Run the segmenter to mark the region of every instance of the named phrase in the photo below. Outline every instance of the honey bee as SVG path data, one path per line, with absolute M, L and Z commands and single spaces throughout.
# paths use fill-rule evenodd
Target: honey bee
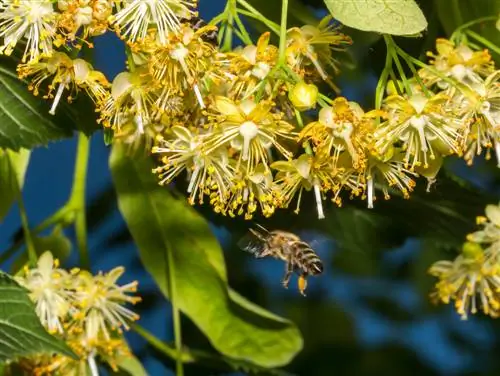
M 292 275 L 295 272 L 299 275 L 298 286 L 300 292 L 304 297 L 307 286 L 307 277 L 321 274 L 323 271 L 323 264 L 321 260 L 309 244 L 301 240 L 299 236 L 289 232 L 278 230 L 269 231 L 258 224 L 255 229 L 250 229 L 248 234 L 238 242 L 238 246 L 243 250 L 252 254 L 257 258 L 263 258 L 268 256 L 285 261 L 286 271 L 281 284 L 287 289 Z

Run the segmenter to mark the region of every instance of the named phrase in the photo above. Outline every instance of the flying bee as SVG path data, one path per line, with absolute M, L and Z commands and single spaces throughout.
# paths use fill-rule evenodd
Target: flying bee
M 300 292 L 304 297 L 307 286 L 307 277 L 321 274 L 323 271 L 323 264 L 321 260 L 309 244 L 301 240 L 299 236 L 289 232 L 278 230 L 269 231 L 258 224 L 256 229 L 249 229 L 249 233 L 238 242 L 238 246 L 243 250 L 252 254 L 257 258 L 263 258 L 268 256 L 285 261 L 286 271 L 282 283 L 285 288 L 287 288 L 291 277 L 294 272 L 299 275 L 298 286 Z

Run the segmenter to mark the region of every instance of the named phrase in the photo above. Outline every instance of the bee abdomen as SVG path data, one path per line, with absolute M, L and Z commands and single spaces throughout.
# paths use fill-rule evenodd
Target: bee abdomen
M 297 258 L 297 262 L 302 269 L 309 274 L 314 275 L 321 274 L 323 271 L 323 263 L 319 257 L 312 249 L 308 247 L 309 248 L 304 248 Z

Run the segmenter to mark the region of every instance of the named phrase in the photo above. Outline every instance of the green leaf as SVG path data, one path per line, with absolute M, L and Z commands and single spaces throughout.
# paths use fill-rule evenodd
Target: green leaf
M 140 361 L 134 356 L 124 356 L 116 360 L 116 363 L 120 370 L 122 374 L 126 374 L 132 376 L 148 376 L 148 374 Z
M 51 335 L 45 330 L 35 312 L 34 306 L 28 295 L 28 291 L 20 285 L 6 273 L 0 272 L 0 362 L 45 353 L 58 353 L 78 359 L 77 357 L 67 345 L 61 340 Z
M 395 35 L 410 36 L 421 32 L 427 28 L 427 22 L 423 13 L 414 0 L 325 0 L 326 5 L 333 17 L 349 27 L 361 30 Z
M 244 371 L 248 374 L 256 374 L 264 376 L 292 376 L 291 374 L 280 369 L 271 369 L 256 365 L 247 360 L 238 360 L 219 354 L 196 349 L 190 349 L 183 345 L 181 358 L 184 364 L 190 364 L 194 363 L 198 366 L 202 366 L 212 370 L 223 371 Z M 177 352 L 173 344 L 169 344 L 162 341 L 139 325 L 133 325 L 133 330 L 146 340 L 152 346 L 172 360 L 177 360 Z
M 113 179 L 118 195 L 118 204 L 134 240 L 139 248 L 140 256 L 145 267 L 153 277 L 163 293 L 168 296 L 167 260 L 171 257 L 174 263 L 171 267 L 174 272 L 176 295 L 176 304 L 181 311 L 189 317 L 208 338 L 215 349 L 228 356 L 237 359 L 243 359 L 265 367 L 275 367 L 287 364 L 302 349 L 302 339 L 298 330 L 292 322 L 278 317 L 251 303 L 228 289 L 223 253 L 206 220 L 187 204 L 184 197 L 177 198 L 169 189 L 159 186 L 155 177 L 151 172 L 153 161 L 140 156 L 127 156 L 122 145 L 114 145 L 110 162 Z
M 17 77 L 12 59 L 0 58 L 0 147 L 16 150 L 23 148 L 30 149 L 34 147 L 46 145 L 51 141 L 72 137 L 74 130 L 81 130 L 88 134 L 94 131 L 96 127 L 95 121 L 91 118 L 90 114 L 94 115 L 94 111 L 88 109 L 88 105 L 84 105 L 85 99 L 77 100 L 85 106 L 77 111 L 75 102 L 70 106 L 62 100 L 58 107 L 55 116 L 49 115 L 50 103 L 40 97 L 36 97 L 27 88 L 27 83 L 22 81 Z
M 56 226 L 50 235 L 44 237 L 36 236 L 33 238 L 36 252 L 38 256 L 39 256 L 46 251 L 51 251 L 52 255 L 59 260 L 63 261 L 69 257 L 72 248 L 72 244 L 68 237 L 65 235 L 61 226 Z M 28 261 L 28 257 L 27 252 L 23 252 L 13 263 L 11 270 L 14 273 L 20 270 Z
M 0 188 L 1 192 L 0 199 L 0 224 L 3 219 L 16 199 L 17 199 L 17 192 L 22 188 L 26 171 L 29 163 L 30 151 L 22 148 L 19 152 L 16 152 L 5 150 L 5 151 L 0 149 Z

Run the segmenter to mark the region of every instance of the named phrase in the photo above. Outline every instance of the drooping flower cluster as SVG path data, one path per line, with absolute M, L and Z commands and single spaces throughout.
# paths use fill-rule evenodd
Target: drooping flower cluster
M 461 143 L 463 155 L 468 164 L 472 164 L 475 157 L 486 151 L 486 158 L 489 159 L 491 148 L 495 151 L 499 167 L 500 165 L 500 71 L 496 69 L 488 50 L 474 51 L 468 46 L 463 44 L 456 46 L 448 40 L 438 39 L 436 45 L 437 55 L 430 53 L 433 70 L 423 69 L 420 73 L 421 77 L 429 88 L 439 91 L 448 98 L 447 108 L 454 113 L 454 118 L 462 124 L 462 139 Z M 463 86 L 461 87 L 452 86 L 445 78 L 452 78 Z
M 483 226 L 483 230 L 478 231 L 468 235 L 461 254 L 453 261 L 438 261 L 430 268 L 429 273 L 439 279 L 431 296 L 434 301 L 447 304 L 453 301 L 456 309 L 463 319 L 467 319 L 469 314 L 475 314 L 480 310 L 485 314 L 495 318 L 500 316 L 500 205 L 487 205 L 486 210 L 486 217 L 478 217 L 477 222 Z
M 206 25 L 199 19 L 196 0 L 66 0 L 38 2 L 10 0 L 0 5 L 0 53 L 9 54 L 22 42 L 26 45 L 18 71 L 20 78 L 31 80 L 29 87 L 35 95 L 47 89 L 43 97 L 53 99 L 52 114 L 64 95 L 70 102 L 80 90 L 86 92 L 95 103 L 99 123 L 112 131 L 114 140 L 156 155 L 159 162 L 154 171 L 162 185 L 185 178 L 190 203 L 210 203 L 215 211 L 230 216 L 243 215 L 249 220 L 257 212 L 267 216 L 296 202 L 298 212 L 303 192 L 314 193 L 319 218 L 324 218 L 323 202 L 328 199 L 341 206 L 345 197 L 366 199 L 369 208 L 373 207 L 378 189 L 387 200 L 394 192 L 408 199 L 420 175 L 432 185 L 446 155 L 462 156 L 469 164 L 485 149 L 487 159 L 492 148 L 500 156 L 500 76 L 487 50 L 477 52 L 464 44 L 438 39 L 435 53 L 429 53 L 430 63 L 409 80 L 384 82 L 381 89 L 389 94 L 371 111 L 364 111 L 358 104 L 340 96 L 332 100 L 319 93 L 318 85 L 325 84 L 339 94 L 333 79 L 340 69 L 340 55 L 352 41 L 329 16 L 317 24 L 289 28 L 280 46 L 272 45 L 270 32 L 264 32 L 253 44 L 237 9 L 216 18 L 225 35 L 217 35 L 218 26 Z M 87 62 L 68 51 L 68 47 L 92 47 L 92 37 L 108 31 L 114 31 L 126 44 L 128 55 L 128 70 L 117 75 L 111 84 Z M 233 32 L 240 35 L 245 44 L 236 48 L 223 39 Z
M 123 337 L 122 328 L 128 329 L 127 322 L 134 321 L 140 317 L 124 305 L 128 303 L 136 304 L 141 298 L 130 295 L 136 292 L 137 281 L 121 286 L 115 284 L 125 271 L 122 267 L 115 268 L 109 272 L 92 275 L 88 272 L 76 269 L 69 271 L 59 268 L 58 260 L 53 258 L 52 254 L 47 251 L 41 255 L 35 268 L 26 268 L 23 275 L 16 277 L 17 281 L 30 292 L 30 297 L 35 305 L 36 313 L 47 330 L 65 341 L 81 359 L 75 360 L 62 355 L 46 355 L 22 360 L 22 367 L 34 375 L 68 375 L 86 373 L 95 374 L 97 359 L 117 370 L 117 359 L 131 354 Z

